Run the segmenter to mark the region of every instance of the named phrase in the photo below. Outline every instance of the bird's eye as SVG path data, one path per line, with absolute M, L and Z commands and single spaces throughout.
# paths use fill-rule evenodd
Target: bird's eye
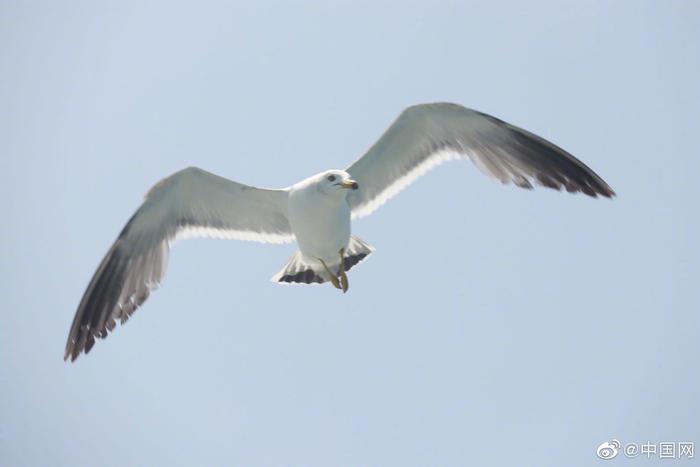
M 329 177 L 328 175 L 328 180 L 332 182 L 335 181 L 336 178 L 335 175 L 330 175 Z

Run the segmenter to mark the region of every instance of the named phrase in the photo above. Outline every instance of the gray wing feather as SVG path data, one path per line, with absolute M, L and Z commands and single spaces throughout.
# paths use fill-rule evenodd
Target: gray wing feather
M 361 189 L 349 193 L 348 198 L 354 217 L 362 217 L 369 214 L 434 166 L 453 159 L 470 159 L 483 173 L 504 183 L 512 183 L 523 188 L 531 188 L 536 184 L 556 189 L 564 188 L 570 192 L 581 192 L 593 197 L 600 195 L 611 198 L 615 193 L 598 175 L 571 154 L 538 136 L 491 116 L 450 103 L 415 105 L 406 109 L 367 152 L 346 170 L 358 182 Z
M 76 313 L 69 334 L 64 358 L 74 360 L 83 352 L 89 352 L 97 338 L 105 338 L 118 322 L 124 323 L 160 283 L 166 271 L 170 245 L 177 239 L 195 236 L 206 236 L 278 243 L 293 241 L 293 237 L 287 216 L 287 191 L 262 189 L 237 183 L 196 168 L 187 168 L 161 181 L 150 190 L 144 202 L 128 222 L 100 264 L 85 292 Z

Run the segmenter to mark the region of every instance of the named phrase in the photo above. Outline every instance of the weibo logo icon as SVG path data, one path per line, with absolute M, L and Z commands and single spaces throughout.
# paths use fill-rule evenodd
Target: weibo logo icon
M 602 459 L 607 460 L 615 458 L 617 455 L 621 446 L 621 442 L 616 439 L 612 439 L 612 440 L 601 443 L 598 447 L 596 451 L 597 456 Z

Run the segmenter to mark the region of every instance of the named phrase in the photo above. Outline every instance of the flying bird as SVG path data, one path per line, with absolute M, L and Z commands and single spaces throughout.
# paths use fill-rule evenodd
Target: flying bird
M 349 288 L 347 272 L 373 252 L 374 248 L 351 233 L 351 220 L 368 215 L 433 167 L 449 160 L 469 159 L 485 174 L 503 183 L 529 189 L 536 185 L 610 198 L 616 194 L 605 181 L 571 154 L 538 136 L 489 115 L 451 103 L 420 104 L 407 108 L 366 153 L 344 170 L 329 170 L 312 176 L 284 189 L 265 189 L 242 184 L 193 167 L 182 170 L 158 182 L 147 194 L 143 203 L 127 223 L 97 269 L 80 302 L 69 333 L 64 358 L 74 360 L 83 352 L 88 354 L 97 338 L 105 338 L 118 321 L 123 324 L 161 282 L 166 270 L 170 246 L 178 240 L 191 237 L 215 237 L 273 243 L 297 242 L 299 249 L 282 269 L 271 278 L 274 282 L 299 284 L 330 283 L 345 293 Z

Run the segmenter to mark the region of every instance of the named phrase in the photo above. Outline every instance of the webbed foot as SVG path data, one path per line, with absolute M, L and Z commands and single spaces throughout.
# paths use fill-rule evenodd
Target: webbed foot
M 340 274 L 340 283 L 342 286 L 343 293 L 346 293 L 349 287 L 348 276 L 347 278 L 346 272 L 344 266 L 344 249 L 341 249 L 339 253 L 340 255 L 339 276 Z
M 330 278 L 330 280 L 334 287 L 338 289 L 342 289 L 342 288 L 338 280 L 337 276 L 332 273 L 326 264 L 322 259 L 319 259 L 325 270 L 328 274 Z

